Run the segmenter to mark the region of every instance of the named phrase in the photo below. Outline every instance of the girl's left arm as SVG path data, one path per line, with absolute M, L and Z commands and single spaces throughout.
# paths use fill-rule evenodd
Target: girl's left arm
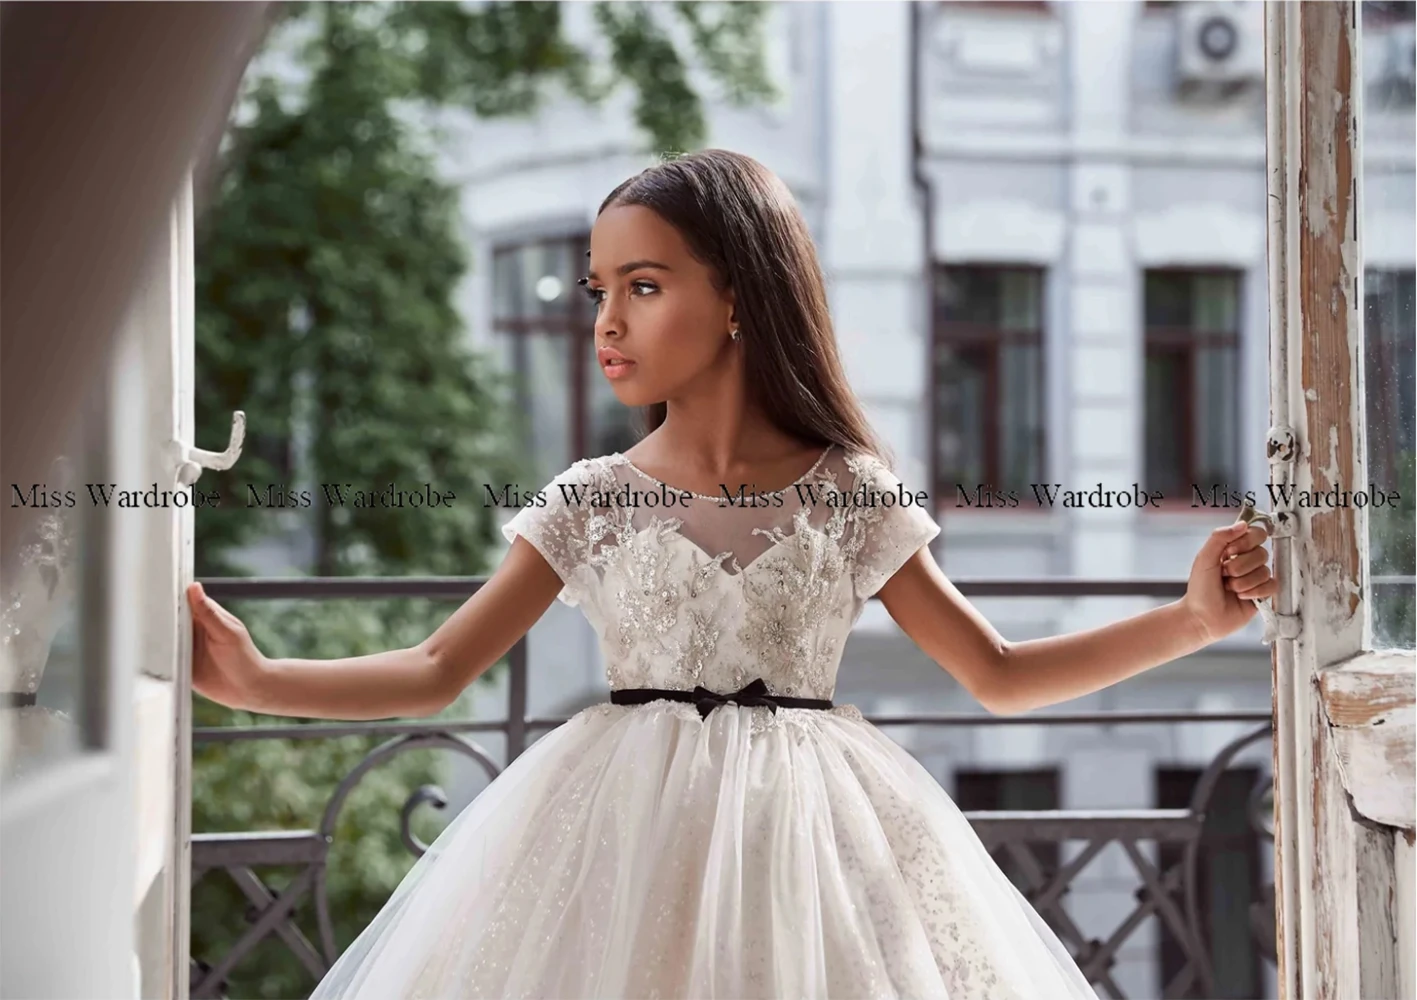
M 956 678 L 993 714 L 1014 714 L 1081 697 L 1202 648 L 1242 627 L 1257 611 L 1252 599 L 1274 596 L 1278 587 L 1269 570 L 1264 526 L 1238 523 L 1214 530 L 1194 560 L 1184 598 L 1104 627 L 1047 638 L 1014 643 L 1004 639 L 945 576 L 926 548 L 918 551 L 878 592 L 891 616 L 922 650 Z

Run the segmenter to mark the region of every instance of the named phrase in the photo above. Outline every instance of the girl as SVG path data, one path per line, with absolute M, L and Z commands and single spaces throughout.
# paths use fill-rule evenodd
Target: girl
M 268 658 L 255 649 L 243 625 L 193 585 L 195 689 L 224 705 L 299 717 L 367 719 L 429 715 L 445 707 L 534 624 L 555 597 L 582 610 L 600 638 L 612 695 L 534 743 L 451 823 L 314 992 L 315 998 L 554 997 L 929 997 L 1046 1000 L 1096 997 L 1065 947 L 993 862 L 952 800 L 917 761 L 849 706 L 831 703 L 842 647 L 866 600 L 877 595 L 901 629 L 993 713 L 1017 713 L 1082 696 L 1203 647 L 1243 626 L 1274 591 L 1261 527 L 1218 527 L 1198 552 L 1183 599 L 1104 628 L 1033 642 L 1007 642 L 942 575 L 926 545 L 940 530 L 924 507 L 906 500 L 845 381 L 830 324 L 822 275 L 805 224 L 784 184 L 753 159 L 710 150 L 650 168 L 610 193 L 593 227 L 585 289 L 597 305 L 595 339 L 604 374 L 623 404 L 647 408 L 649 433 L 627 452 L 576 462 L 504 528 L 512 547 L 491 580 L 418 647 L 328 662 Z

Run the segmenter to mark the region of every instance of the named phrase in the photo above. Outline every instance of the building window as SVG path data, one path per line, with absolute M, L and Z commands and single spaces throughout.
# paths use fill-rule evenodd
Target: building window
M 979 486 L 1031 495 L 1029 486 L 1044 479 L 1044 360 L 1042 344 L 1043 272 L 1036 268 L 953 266 L 936 270 L 933 300 L 933 393 L 934 487 L 938 502 L 950 502 L 960 489 L 972 495 Z
M 1206 810 L 1198 855 L 1197 886 L 1201 944 L 1212 958 L 1216 997 L 1260 998 L 1264 985 L 1255 928 L 1265 926 L 1260 908 L 1270 899 L 1263 894 L 1259 834 L 1250 821 L 1250 797 L 1262 779 L 1258 768 L 1235 766 L 1221 773 Z M 1158 768 L 1156 775 L 1156 808 L 1187 809 L 1203 771 L 1192 768 Z M 1183 995 L 1168 988 L 1189 963 L 1173 932 L 1165 928 L 1158 938 L 1159 983 L 1156 996 Z M 1158 857 L 1162 879 L 1184 862 L 1184 846 L 1176 843 L 1160 843 Z M 1181 901 L 1185 886 L 1178 880 L 1173 898 Z
M 1059 772 L 1055 769 L 1010 771 L 955 771 L 955 803 L 964 812 L 1029 811 L 1045 811 L 1059 809 Z M 1006 848 L 998 847 L 991 852 L 991 856 L 1013 883 L 1026 895 L 1033 894 L 1041 888 L 1035 875 L 1026 870 Z M 1025 845 L 1038 863 L 1045 883 L 1057 872 L 1060 863 L 1059 844 L 1055 841 L 1029 842 Z
M 631 410 L 620 403 L 599 370 L 595 357 L 593 306 L 576 284 L 584 272 L 588 235 L 500 246 L 493 255 L 494 316 L 493 331 L 497 350 L 512 380 L 513 404 L 522 421 L 523 449 L 542 484 L 580 458 L 625 450 L 635 439 Z
M 1188 506 L 1194 500 L 1193 485 L 1209 500 L 1212 489 L 1241 490 L 1239 442 L 1243 435 L 1239 417 L 1240 355 L 1239 341 L 1240 276 L 1237 272 L 1211 271 L 1155 270 L 1145 273 L 1145 470 L 1147 490 L 1160 490 L 1166 499 Z

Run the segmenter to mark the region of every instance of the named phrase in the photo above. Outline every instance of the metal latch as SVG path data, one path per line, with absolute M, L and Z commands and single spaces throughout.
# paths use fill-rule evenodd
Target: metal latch
M 1298 443 L 1292 429 L 1286 426 L 1276 426 L 1271 428 L 1267 436 L 1267 455 L 1271 470 L 1271 482 L 1286 486 L 1292 482 L 1292 468 L 1298 455 Z M 1287 490 L 1279 490 L 1280 507 L 1272 513 L 1257 510 L 1254 504 L 1245 502 L 1237 519 L 1247 524 L 1263 524 L 1270 539 L 1293 539 L 1296 513 L 1286 503 Z M 1264 631 L 1262 642 L 1270 646 L 1276 638 L 1291 640 L 1299 638 L 1301 631 L 1301 617 L 1297 614 L 1281 613 L 1276 609 L 1272 598 L 1253 600 L 1263 620 Z
M 168 448 L 176 470 L 175 476 L 178 484 L 184 486 L 195 484 L 204 468 L 219 471 L 231 468 L 239 458 L 244 440 L 246 418 L 243 411 L 237 410 L 232 413 L 232 425 L 228 445 L 223 452 L 215 452 L 190 446 L 176 440 L 168 441 Z

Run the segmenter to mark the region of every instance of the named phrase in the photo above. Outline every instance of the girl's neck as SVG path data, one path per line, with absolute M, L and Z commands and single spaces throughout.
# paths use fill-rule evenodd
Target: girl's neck
M 772 424 L 761 412 L 744 408 L 732 416 L 693 413 L 692 408 L 677 407 L 671 402 L 664 422 L 625 456 L 641 468 L 652 467 L 665 471 L 674 470 L 684 477 L 714 481 L 724 480 L 740 470 L 790 468 L 801 462 L 807 451 L 820 452 L 822 445 L 800 440 Z

